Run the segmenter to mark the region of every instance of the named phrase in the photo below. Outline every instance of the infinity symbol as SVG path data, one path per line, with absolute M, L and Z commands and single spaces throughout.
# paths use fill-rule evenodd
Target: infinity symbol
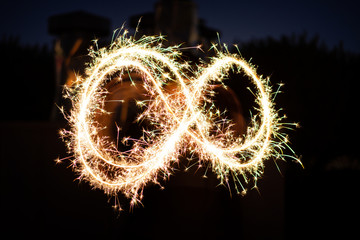
M 134 204 L 142 200 L 142 190 L 147 183 L 152 182 L 158 183 L 159 176 L 166 178 L 171 174 L 171 165 L 178 161 L 178 157 L 187 151 L 198 157 L 200 163 L 207 162 L 219 177 L 221 182 L 227 182 L 230 176 L 241 185 L 240 176 L 247 182 L 249 174 L 256 180 L 262 173 L 264 160 L 272 156 L 282 158 L 281 153 L 285 137 L 278 132 L 281 127 L 278 116 L 271 100 L 271 90 L 266 79 L 259 77 L 253 67 L 237 55 L 218 52 L 207 68 L 199 66 L 197 71 L 192 70 L 189 64 L 177 62 L 179 54 L 177 47 L 161 48 L 162 37 L 145 37 L 137 41 L 127 38 L 123 35 L 108 48 L 93 52 L 94 62 L 87 70 L 87 78 L 78 78 L 77 91 L 72 98 L 74 107 L 69 118 L 72 129 L 70 133 L 70 147 L 75 157 L 73 162 L 81 177 L 89 180 L 91 184 L 104 190 L 109 194 L 124 193 Z M 149 101 L 138 103 L 144 105 L 144 112 L 139 116 L 138 120 L 147 119 L 156 130 L 144 130 L 143 135 L 140 139 L 134 140 L 132 149 L 121 153 L 114 144 L 98 134 L 100 130 L 99 124 L 94 120 L 96 113 L 103 110 L 106 93 L 103 86 L 114 76 L 125 76 L 130 72 L 141 74 L 144 87 L 148 93 Z M 248 128 L 246 136 L 236 136 L 231 129 L 231 121 L 223 119 L 221 112 L 215 107 L 211 99 L 213 93 L 210 86 L 221 83 L 231 70 L 236 73 L 242 72 L 249 78 L 256 89 L 255 93 L 258 106 L 258 113 Z M 165 86 L 173 82 L 179 86 L 175 92 L 165 91 Z M 186 76 L 190 73 L 192 77 Z

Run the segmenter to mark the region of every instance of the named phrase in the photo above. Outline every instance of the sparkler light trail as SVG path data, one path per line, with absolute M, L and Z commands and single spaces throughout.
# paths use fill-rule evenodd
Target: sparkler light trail
M 86 70 L 86 77 L 78 77 L 74 87 L 67 92 L 73 103 L 73 108 L 67 118 L 71 126 L 71 131 L 62 130 L 70 151 L 74 153 L 73 166 L 80 173 L 80 178 L 88 180 L 94 187 L 102 189 L 109 195 L 115 195 L 121 192 L 130 200 L 132 206 L 142 200 L 144 186 L 152 182 L 158 184 L 160 178 L 167 179 L 172 173 L 172 165 L 179 161 L 179 156 L 190 152 L 193 157 L 197 157 L 200 165 L 208 165 L 218 176 L 221 183 L 227 183 L 232 177 L 238 192 L 245 192 L 242 182 L 256 181 L 263 174 L 264 162 L 268 158 L 284 159 L 283 149 L 288 148 L 286 141 L 287 137 L 280 130 L 292 124 L 280 123 L 282 119 L 274 108 L 269 80 L 257 75 L 255 68 L 236 54 L 216 50 L 217 54 L 207 67 L 203 64 L 195 70 L 188 64 L 179 61 L 180 52 L 178 46 L 162 48 L 163 36 L 150 36 L 135 40 L 124 33 L 120 36 L 108 47 L 90 53 L 94 60 Z M 142 76 L 142 84 L 147 93 L 148 100 L 136 102 L 145 110 L 138 116 L 137 121 L 147 120 L 156 130 L 144 129 L 140 139 L 125 138 L 120 140 L 132 142 L 132 148 L 127 151 L 119 151 L 117 145 L 105 137 L 98 134 L 102 129 L 101 124 L 96 121 L 96 114 L 107 114 L 104 109 L 107 92 L 104 85 L 110 81 L 121 82 L 124 76 L 128 76 L 131 72 Z M 230 71 L 237 73 L 243 73 L 248 77 L 255 88 L 256 102 L 258 106 L 258 114 L 252 119 L 245 136 L 236 136 L 231 129 L 232 121 L 226 119 L 213 103 L 212 98 L 215 94 L 211 87 L 215 84 L 221 84 Z M 165 87 L 171 84 L 177 84 L 175 91 L 167 91 Z

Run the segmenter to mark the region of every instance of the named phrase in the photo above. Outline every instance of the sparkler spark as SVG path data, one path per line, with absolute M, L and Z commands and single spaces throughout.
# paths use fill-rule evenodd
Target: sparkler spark
M 75 93 L 68 94 L 74 106 L 68 118 L 71 128 L 70 132 L 63 129 L 62 133 L 67 140 L 68 146 L 74 155 L 73 165 L 80 174 L 80 178 L 88 180 L 93 186 L 104 190 L 107 194 L 114 195 L 120 192 L 130 199 L 132 205 L 141 201 L 143 188 L 150 182 L 159 184 L 159 178 L 168 178 L 172 172 L 172 165 L 179 161 L 179 157 L 189 151 L 198 158 L 199 166 L 209 164 L 222 183 L 228 182 L 231 177 L 241 188 L 238 192 L 245 191 L 242 181 L 246 183 L 252 178 L 255 182 L 263 173 L 264 161 L 272 157 L 284 159 L 283 150 L 288 147 L 285 135 L 279 131 L 287 125 L 281 122 L 282 118 L 274 108 L 269 80 L 258 76 L 253 66 L 237 55 L 216 50 L 218 56 L 211 59 L 209 66 L 198 66 L 196 70 L 192 69 L 189 64 L 178 62 L 180 54 L 178 46 L 163 48 L 161 44 L 164 37 L 149 36 L 136 40 L 123 34 L 107 48 L 90 52 L 94 62 L 87 68 L 86 77 L 78 77 L 75 85 L 72 89 Z M 138 121 L 147 120 L 156 130 L 143 129 L 143 136 L 138 139 L 123 139 L 123 141 L 131 141 L 133 145 L 130 150 L 121 152 L 114 143 L 98 134 L 102 129 L 95 116 L 100 113 L 106 114 L 104 108 L 106 95 L 105 84 L 110 81 L 122 81 L 122 77 L 132 72 L 142 76 L 142 84 L 148 95 L 148 101 L 138 102 L 145 110 L 138 117 Z M 230 71 L 237 73 L 243 73 L 249 78 L 256 89 L 255 94 L 259 113 L 253 118 L 245 136 L 236 136 L 231 129 L 231 121 L 223 118 L 222 114 L 214 105 L 211 99 L 214 93 L 211 87 L 214 84 L 221 84 Z M 168 84 L 176 84 L 177 88 L 170 92 L 165 89 Z M 114 75 L 120 77 L 111 80 Z

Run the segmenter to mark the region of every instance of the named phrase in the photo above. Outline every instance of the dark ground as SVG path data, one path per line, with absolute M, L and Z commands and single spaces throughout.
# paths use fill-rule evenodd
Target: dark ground
M 279 163 L 283 176 L 277 171 L 274 163 L 269 161 L 266 167 L 264 177 L 259 182 L 259 191 L 251 190 L 244 197 L 237 195 L 230 196 L 230 192 L 224 186 L 216 187 L 217 181 L 210 176 L 206 181 L 197 174 L 178 172 L 165 183 L 165 190 L 160 190 L 159 186 L 150 186 L 145 189 L 144 207 L 140 206 L 130 211 L 127 207 L 121 214 L 113 210 L 114 198 L 108 198 L 99 190 L 92 190 L 87 183 L 76 181 L 75 175 L 67 162 L 56 165 L 54 158 L 66 156 L 64 145 L 57 135 L 61 124 L 48 122 L 1 123 L 1 179 L 2 185 L 1 196 L 1 210 L 3 234 L 10 234 L 11 238 L 38 237 L 45 239 L 63 237 L 67 239 L 75 238 L 128 239 L 133 236 L 149 239 L 224 239 L 228 238 L 243 239 L 291 239 L 305 237 L 352 236 L 356 233 L 357 219 L 359 211 L 358 171 L 345 171 L 334 170 L 323 172 L 314 172 L 303 170 L 294 163 Z M 119 198 L 125 204 L 127 200 Z

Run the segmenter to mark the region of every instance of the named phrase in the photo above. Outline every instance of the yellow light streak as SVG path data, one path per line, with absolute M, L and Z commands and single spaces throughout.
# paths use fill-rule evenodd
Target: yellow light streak
M 219 177 L 222 183 L 227 182 L 231 175 L 241 187 L 243 192 L 247 191 L 240 182 L 241 175 L 246 183 L 251 175 L 255 182 L 262 174 L 265 160 L 271 158 L 284 159 L 283 150 L 288 146 L 285 142 L 286 136 L 280 131 L 285 123 L 279 123 L 282 119 L 274 108 L 272 100 L 272 92 L 267 79 L 258 76 L 253 66 L 237 55 L 216 50 L 217 56 L 211 60 L 209 66 L 199 66 L 196 71 L 191 69 L 189 64 L 179 62 L 180 51 L 177 46 L 164 48 L 160 45 L 164 37 L 143 37 L 139 40 L 135 40 L 124 33 L 107 48 L 90 52 L 94 62 L 86 69 L 86 78 L 78 77 L 70 95 L 74 107 L 68 117 L 72 131 L 62 131 L 70 150 L 74 155 L 73 165 L 80 174 L 80 178 L 88 180 L 93 186 L 103 189 L 107 194 L 115 195 L 120 192 L 130 199 L 132 205 L 141 201 L 143 188 L 150 182 L 160 184 L 157 180 L 161 177 L 166 179 L 172 172 L 172 164 L 179 161 L 179 156 L 184 155 L 185 151 L 190 149 L 199 160 L 199 166 L 207 162 Z M 101 130 L 100 123 L 95 121 L 96 114 L 104 111 L 106 91 L 104 86 L 111 76 L 117 73 L 121 79 L 110 81 L 122 81 L 120 76 L 125 76 L 129 72 L 141 74 L 144 87 L 148 92 L 149 101 L 143 103 L 146 107 L 138 119 L 147 119 L 152 125 L 160 127 L 156 131 L 144 130 L 144 137 L 133 141 L 132 149 L 125 152 L 119 151 L 116 145 L 98 134 Z M 230 127 L 232 122 L 223 118 L 216 107 L 209 111 L 207 105 L 211 100 L 211 85 L 221 83 L 230 71 L 237 73 L 244 73 L 251 81 L 256 90 L 256 101 L 259 111 L 248 127 L 246 136 L 236 136 Z M 179 86 L 174 93 L 165 91 L 166 84 L 175 83 Z

